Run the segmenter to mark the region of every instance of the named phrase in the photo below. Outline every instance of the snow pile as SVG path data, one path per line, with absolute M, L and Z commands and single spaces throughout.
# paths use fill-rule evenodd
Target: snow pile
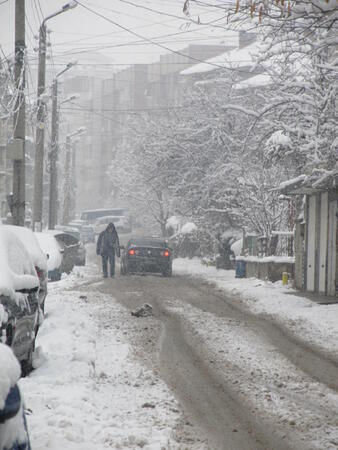
M 60 247 L 57 242 L 55 238 L 52 234 L 46 233 L 36 232 L 35 235 L 42 250 L 48 256 L 47 263 L 48 271 L 54 270 L 60 266 L 62 261 L 62 257 L 60 251 Z
M 25 247 L 29 254 L 34 265 L 47 272 L 47 259 L 40 246 L 34 233 L 28 228 L 10 225 L 4 225 L 3 228 L 8 230 L 14 234 L 15 234 Z
M 142 366 L 134 357 L 129 342 L 132 335 L 139 339 L 140 327 L 144 327 L 144 321 L 152 318 L 144 318 L 135 325 L 135 319 L 109 295 L 100 294 L 96 289 L 97 283 L 93 283 L 87 291 L 64 291 L 70 279 L 74 282 L 76 277 L 71 276 L 50 288 L 49 302 L 46 306 L 47 316 L 40 329 L 37 339 L 37 349 L 34 362 L 38 368 L 28 377 L 20 380 L 20 387 L 25 394 L 26 406 L 32 410 L 32 414 L 28 417 L 28 422 L 32 446 L 36 450 L 89 450 L 111 448 L 127 450 L 141 448 L 148 450 L 156 450 L 163 448 L 178 450 L 179 446 L 172 435 L 179 413 L 179 407 L 166 386 L 156 375 Z
M 271 262 L 278 263 L 293 263 L 295 262 L 295 258 L 290 256 L 268 256 L 264 257 L 252 256 L 239 256 L 235 258 L 238 261 L 258 262 L 263 263 Z
M 39 286 L 39 282 L 33 265 L 29 255 L 21 242 L 13 233 L 1 226 L 0 229 L 0 295 L 9 296 L 14 299 L 17 291 L 24 289 L 32 289 Z

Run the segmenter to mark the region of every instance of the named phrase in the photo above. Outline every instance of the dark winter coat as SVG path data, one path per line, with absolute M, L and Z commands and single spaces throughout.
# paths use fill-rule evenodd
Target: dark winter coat
M 104 231 L 100 233 L 98 239 L 97 243 L 96 250 L 97 255 L 105 256 L 114 255 L 116 251 L 116 256 L 120 256 L 120 249 L 119 240 L 114 224 L 110 223 Z

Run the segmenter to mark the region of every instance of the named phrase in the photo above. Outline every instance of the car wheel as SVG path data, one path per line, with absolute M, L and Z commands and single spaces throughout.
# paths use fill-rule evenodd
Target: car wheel
M 172 275 L 172 267 L 169 267 L 165 269 L 162 273 L 164 277 L 171 277 Z
M 9 324 L 6 328 L 6 341 L 5 343 L 9 346 L 11 346 L 13 341 L 14 334 L 14 330 L 11 324 Z
M 25 377 L 29 375 L 32 372 L 33 368 L 33 354 L 35 346 L 35 338 L 34 340 L 28 354 L 27 359 L 22 361 L 21 364 L 21 372 L 23 377 Z

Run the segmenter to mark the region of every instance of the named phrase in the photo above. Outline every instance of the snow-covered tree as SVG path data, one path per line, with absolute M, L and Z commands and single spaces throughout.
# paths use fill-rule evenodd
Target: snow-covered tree
M 281 225 L 281 210 L 285 207 L 278 201 L 276 193 L 271 191 L 272 180 L 276 181 L 276 175 L 283 181 L 283 172 L 279 170 L 272 171 L 268 166 L 262 171 L 263 149 L 258 148 L 260 136 L 254 135 L 243 145 L 249 127 L 256 114 L 251 115 L 250 109 L 261 100 L 251 97 L 250 102 L 246 96 L 242 97 L 243 107 L 239 102 L 239 95 L 234 89 L 231 78 L 217 87 L 207 85 L 198 85 L 186 90 L 182 102 L 183 108 L 162 117 L 150 117 L 140 119 L 138 124 L 133 124 L 134 132 L 128 135 L 128 144 L 121 147 L 113 166 L 117 168 L 113 177 L 120 192 L 135 200 L 144 212 L 152 215 L 161 226 L 162 233 L 166 228 L 166 221 L 172 213 L 198 224 L 199 236 L 209 249 L 226 230 L 246 227 L 251 231 L 265 234 Z
M 294 167 L 296 173 L 303 171 L 309 172 L 319 168 L 328 169 L 336 163 L 338 150 L 337 139 L 337 130 L 338 56 L 337 51 L 338 37 L 338 0 L 297 0 L 293 1 L 271 0 L 237 0 L 237 2 L 219 2 L 219 7 L 224 9 L 230 22 L 237 25 L 249 22 L 256 26 L 262 43 L 257 62 L 272 78 L 271 89 L 265 92 L 265 103 L 256 109 L 257 117 L 250 131 L 257 134 L 257 124 L 263 124 L 264 131 L 261 144 L 266 146 L 265 157 L 275 164 Z M 185 2 L 185 12 L 193 14 L 193 0 Z

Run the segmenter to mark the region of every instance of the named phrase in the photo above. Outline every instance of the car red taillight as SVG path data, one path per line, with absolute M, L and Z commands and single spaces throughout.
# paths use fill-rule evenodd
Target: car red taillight
M 166 257 L 170 257 L 170 251 L 169 250 L 165 250 L 161 252 L 162 256 Z
M 135 250 L 134 249 L 130 249 L 128 252 L 128 253 L 130 256 L 134 256 L 135 254 Z

